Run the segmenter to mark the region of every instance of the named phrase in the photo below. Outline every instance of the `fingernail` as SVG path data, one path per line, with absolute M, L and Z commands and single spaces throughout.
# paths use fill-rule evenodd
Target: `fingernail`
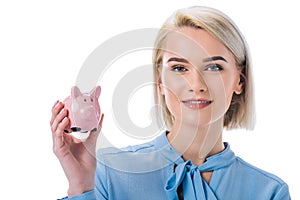
M 60 100 L 58 100 L 54 103 L 53 108 L 57 106 L 59 101 Z
M 64 108 L 59 112 L 63 114 L 67 112 L 68 111 Z

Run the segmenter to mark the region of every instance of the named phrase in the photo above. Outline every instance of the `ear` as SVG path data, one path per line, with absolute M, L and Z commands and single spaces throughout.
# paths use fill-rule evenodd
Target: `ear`
M 80 90 L 77 86 L 73 86 L 71 90 L 71 97 L 76 98 L 80 96 L 82 96 L 82 94 Z
M 158 86 L 157 86 L 159 90 L 161 95 L 165 95 L 163 85 L 161 81 L 161 78 L 159 78 L 158 82 Z
M 101 87 L 100 86 L 96 86 L 90 93 L 91 96 L 96 96 L 94 97 L 99 98 L 101 91 Z
M 237 94 L 238 95 L 242 93 L 243 91 L 244 82 L 240 80 L 239 81 L 234 91 L 236 95 Z

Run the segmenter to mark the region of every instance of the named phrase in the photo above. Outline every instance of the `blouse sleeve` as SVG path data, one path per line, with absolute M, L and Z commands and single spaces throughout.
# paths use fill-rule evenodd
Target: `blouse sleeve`
M 291 200 L 291 198 L 289 192 L 288 186 L 287 184 L 283 184 L 279 191 L 277 193 L 274 198 L 274 200 Z
M 96 191 L 92 190 L 91 191 L 83 193 L 83 194 L 77 196 L 69 197 L 65 197 L 57 200 L 65 200 L 63 199 L 70 200 L 96 200 L 95 192 Z
M 109 198 L 108 186 L 107 175 L 107 170 L 105 164 L 101 163 L 103 162 L 98 160 L 97 165 L 95 176 L 95 191 L 96 199 L 103 200 L 108 200 Z

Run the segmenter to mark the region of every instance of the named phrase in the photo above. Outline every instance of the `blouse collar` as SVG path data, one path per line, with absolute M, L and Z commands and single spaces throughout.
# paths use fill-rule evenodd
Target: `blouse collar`
M 164 133 L 155 140 L 154 141 L 155 149 L 160 150 L 159 152 L 163 155 L 162 156 L 170 162 L 174 163 L 174 164 L 178 165 L 185 162 L 182 157 L 182 155 L 173 148 L 169 142 L 167 138 L 168 131 L 165 131 Z M 215 170 L 229 166 L 234 160 L 235 159 L 235 155 L 233 151 L 231 150 L 230 145 L 226 142 L 224 142 L 225 149 L 221 152 L 219 153 L 206 158 L 206 162 L 203 163 L 201 168 L 208 168 L 209 166 L 214 168 Z
M 162 148 L 160 152 L 164 158 L 171 162 L 173 161 L 174 165 L 176 164 L 176 169 L 167 180 L 164 188 L 169 199 L 179 200 L 177 192 L 179 186 L 182 186 L 183 194 L 184 199 L 195 200 L 199 199 L 214 200 L 218 200 L 214 193 L 211 187 L 202 179 L 201 172 L 212 171 L 227 167 L 234 162 L 235 156 L 228 143 L 224 143 L 225 149 L 221 152 L 212 156 L 208 157 L 204 163 L 199 166 L 195 166 L 190 160 L 184 161 L 181 156 L 170 144 L 166 137 L 167 133 L 166 132 L 156 140 L 158 142 L 155 144 Z

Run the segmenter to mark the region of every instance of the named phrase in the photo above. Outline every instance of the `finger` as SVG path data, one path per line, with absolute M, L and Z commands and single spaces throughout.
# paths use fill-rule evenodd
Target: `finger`
M 65 127 L 69 125 L 70 122 L 68 118 L 66 117 L 65 117 L 58 126 L 57 129 L 53 134 L 53 148 L 55 153 L 59 153 L 57 152 L 59 148 L 61 148 L 64 144 L 64 131 Z
M 67 133 L 64 132 L 63 135 L 63 141 L 68 144 L 71 144 L 73 141 L 73 136 L 71 134 Z
M 97 137 L 100 132 L 101 131 L 104 118 L 104 114 L 102 114 L 99 121 L 98 126 L 96 131 L 90 132 L 94 134 L 92 135 L 97 135 Z
M 54 104 L 52 108 L 52 109 L 58 104 L 59 100 L 57 100 Z
M 68 117 L 63 117 L 62 121 L 59 123 L 55 132 L 56 135 L 58 136 L 62 136 L 64 132 L 64 131 L 69 124 L 70 121 Z
M 54 121 L 52 120 L 56 117 L 54 116 L 60 111 L 56 110 L 57 108 L 60 104 L 61 103 L 57 100 L 54 104 L 51 109 L 52 115 L 52 119 L 51 117 L 50 123 Z
M 98 127 L 99 133 L 102 128 L 102 125 L 104 117 L 104 114 L 102 114 L 100 120 L 99 125 L 98 123 Z
M 52 125 L 57 115 L 61 110 L 64 106 L 63 103 L 58 101 L 52 108 L 52 116 L 50 122 L 50 126 Z
M 92 131 L 90 134 L 90 135 L 85 142 L 88 146 L 94 148 L 95 145 L 97 141 L 98 136 L 102 128 L 102 126 L 104 118 L 104 114 L 102 114 L 100 118 L 100 120 L 98 124 L 97 130 L 96 131 Z
M 68 111 L 65 109 L 61 109 L 58 115 L 56 115 L 56 116 L 52 123 L 51 128 L 52 132 L 56 132 L 58 126 L 64 118 L 68 116 Z

